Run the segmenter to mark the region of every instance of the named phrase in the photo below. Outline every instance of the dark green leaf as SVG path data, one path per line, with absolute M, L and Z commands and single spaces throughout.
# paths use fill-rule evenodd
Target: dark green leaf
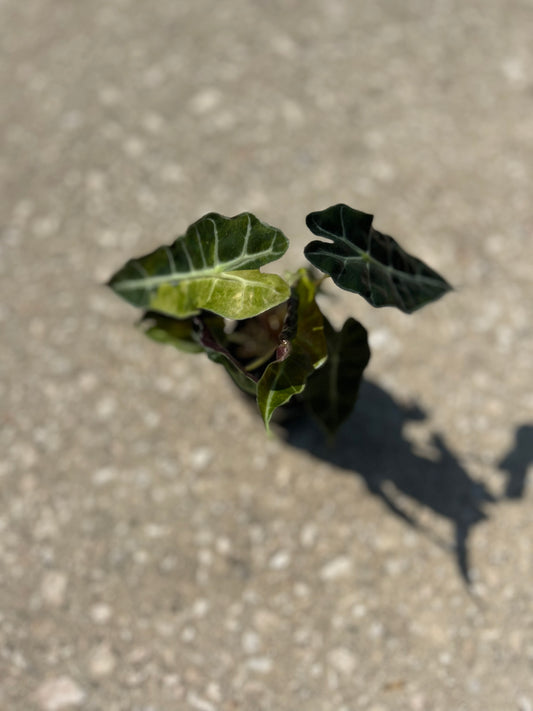
M 407 314 L 437 299 L 451 289 L 450 285 L 437 273 L 420 260 L 404 251 L 392 237 L 379 232 L 372 227 L 373 216 L 353 209 L 342 203 L 323 210 L 309 214 L 306 219 L 307 226 L 314 234 L 332 240 L 332 244 L 316 240 L 307 245 L 304 252 L 309 261 L 317 268 L 330 275 L 338 286 L 361 295 L 374 306 L 395 306 Z
M 268 365 L 260 379 L 257 388 L 257 399 L 259 408 L 267 429 L 272 415 L 276 408 L 288 402 L 291 397 L 304 389 L 308 376 L 326 360 L 327 348 L 323 325 L 323 318 L 315 300 L 316 287 L 305 270 L 300 270 L 298 279 L 292 290 L 285 322 L 275 360 Z
M 251 317 L 287 300 L 290 293 L 290 286 L 278 275 L 261 273 L 258 268 L 281 257 L 288 247 L 288 241 L 281 231 L 262 222 L 249 212 L 229 218 L 211 212 L 190 226 L 185 235 L 180 237 L 170 246 L 163 246 L 142 257 L 130 260 L 109 280 L 109 285 L 116 293 L 135 306 L 162 312 L 178 318 L 184 318 L 197 314 L 201 310 L 208 310 L 229 319 L 242 319 Z
M 356 401 L 363 372 L 369 362 L 370 356 L 366 329 L 353 318 L 349 318 L 344 324 L 340 332 L 335 331 L 329 322 L 324 317 L 324 330 L 326 337 L 328 352 L 328 358 L 324 365 L 309 376 L 304 393 L 305 400 L 313 415 L 329 434 L 333 435 L 350 414 Z

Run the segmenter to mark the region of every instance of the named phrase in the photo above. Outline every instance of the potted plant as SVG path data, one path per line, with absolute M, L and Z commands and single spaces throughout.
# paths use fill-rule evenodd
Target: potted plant
M 451 288 L 445 279 L 419 259 L 405 252 L 395 239 L 372 228 L 373 216 L 341 204 L 308 215 L 305 222 L 313 234 L 328 241 L 316 239 L 305 246 L 304 255 L 313 267 L 282 275 L 262 272 L 260 268 L 283 256 L 290 244 L 282 232 L 246 212 L 230 218 L 211 212 L 190 225 L 183 236 L 141 257 L 130 259 L 107 283 L 117 294 L 143 311 L 139 324 L 148 337 L 169 344 L 189 353 L 206 353 L 211 360 L 223 366 L 240 389 L 256 398 L 259 411 L 267 429 L 275 411 L 297 395 L 328 434 L 333 434 L 348 416 L 355 404 L 363 372 L 370 358 L 366 329 L 352 317 L 336 332 L 317 303 L 317 294 L 328 277 L 340 288 L 360 295 L 375 307 L 393 306 L 408 314 L 443 296 Z

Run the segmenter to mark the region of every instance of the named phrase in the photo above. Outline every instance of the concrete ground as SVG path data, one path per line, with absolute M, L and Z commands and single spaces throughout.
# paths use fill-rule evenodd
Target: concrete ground
M 531 711 L 533 707 L 533 389 L 533 199 L 533 6 L 530 0 L 347 0 L 267 1 L 4 0 L 0 5 L 1 40 L 0 435 L 0 709 L 8 711 L 356 711 Z M 370 329 L 373 356 L 357 411 L 329 451 L 307 424 L 268 440 L 258 418 L 214 364 L 149 342 L 132 326 L 138 314 L 101 285 L 127 259 L 169 241 L 207 210 L 232 215 L 246 209 L 284 230 L 293 243 L 285 264 L 299 267 L 307 235 L 304 216 L 341 201 L 376 215 L 375 224 L 445 275 L 457 291 L 413 316 L 368 307 L 358 296 L 334 293 L 323 305 L 336 324 L 353 313 Z

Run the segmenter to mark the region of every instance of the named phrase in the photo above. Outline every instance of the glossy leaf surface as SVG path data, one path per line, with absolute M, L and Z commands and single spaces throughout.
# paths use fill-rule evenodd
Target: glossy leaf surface
M 262 222 L 249 212 L 230 218 L 214 213 L 209 213 L 190 226 L 185 234 L 168 246 L 163 246 L 140 258 L 130 260 L 109 280 L 109 285 L 116 293 L 135 306 L 160 311 L 178 318 L 183 318 L 196 314 L 201 310 L 208 310 L 229 319 L 242 319 L 251 317 L 288 299 L 290 292 L 290 286 L 278 275 L 261 273 L 258 268 L 281 257 L 288 247 L 288 241 L 281 231 Z
M 181 318 L 198 313 L 199 309 L 208 310 L 229 319 L 243 319 L 252 317 L 286 300 L 290 292 L 288 284 L 278 275 L 262 273 L 258 270 L 243 270 L 241 271 L 227 272 L 204 278 L 186 279 L 177 284 L 162 284 L 151 298 L 150 305 L 152 309 L 176 316 Z
M 286 403 L 295 395 L 303 391 L 308 377 L 314 370 L 322 365 L 327 357 L 327 348 L 322 315 L 315 301 L 315 285 L 304 270 L 300 270 L 298 280 L 292 288 L 284 329 L 281 335 L 281 341 L 274 360 L 267 366 L 258 383 L 257 390 L 257 399 L 260 412 L 267 427 L 275 410 Z
M 316 235 L 330 239 L 332 243 L 315 240 L 308 244 L 303 252 L 314 266 L 332 277 L 335 283 L 342 288 L 359 294 L 375 307 L 394 306 L 406 313 L 410 313 L 437 299 L 451 289 L 450 285 L 437 273 L 420 260 L 404 251 L 392 237 L 379 232 L 372 227 L 373 216 L 353 209 L 341 203 L 322 211 L 310 213 L 306 219 L 307 226 Z
M 305 400 L 312 414 L 329 435 L 333 435 L 350 414 L 356 402 L 363 372 L 369 362 L 370 356 L 366 329 L 353 318 L 349 318 L 344 324 L 340 332 L 336 331 L 324 317 L 324 330 L 326 337 L 328 352 L 328 358 L 323 366 L 309 376 L 305 390 Z

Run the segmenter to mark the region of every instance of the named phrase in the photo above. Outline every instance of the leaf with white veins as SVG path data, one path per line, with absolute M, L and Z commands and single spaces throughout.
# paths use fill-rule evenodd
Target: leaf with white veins
M 230 218 L 214 213 L 209 213 L 190 226 L 184 235 L 176 239 L 172 245 L 163 246 L 140 258 L 129 260 L 107 283 L 116 293 L 134 306 L 159 311 L 178 318 L 185 318 L 207 310 L 229 319 L 250 318 L 289 299 L 290 286 L 278 275 L 261 273 L 258 268 L 281 257 L 288 247 L 288 241 L 281 231 L 262 222 L 249 212 Z
M 375 307 L 394 306 L 408 314 L 444 295 L 451 287 L 440 275 L 420 260 L 404 251 L 392 237 L 379 232 L 372 227 L 373 216 L 353 209 L 341 203 L 325 210 L 311 213 L 306 218 L 307 225 L 314 234 L 332 240 L 332 244 L 316 240 L 305 246 L 304 254 L 315 267 L 330 275 L 339 287 L 359 294 Z

